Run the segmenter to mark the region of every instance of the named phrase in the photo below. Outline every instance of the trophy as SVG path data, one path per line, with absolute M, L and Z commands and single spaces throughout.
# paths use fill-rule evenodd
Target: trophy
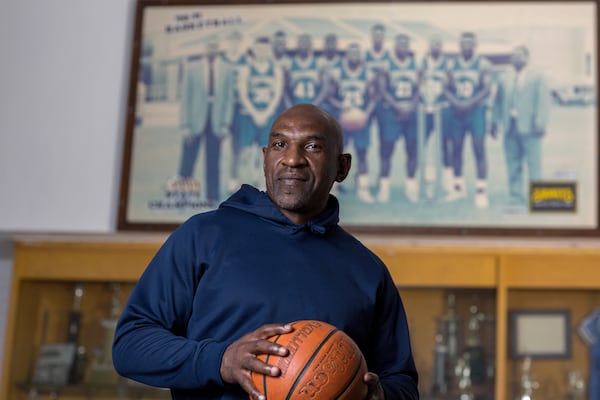
M 78 345 L 81 328 L 81 320 L 82 316 L 81 309 L 81 301 L 84 293 L 83 284 L 77 284 L 74 289 L 73 302 L 72 308 L 69 312 L 68 316 L 67 343 Z M 78 384 L 83 380 L 86 358 L 86 350 L 84 346 L 77 346 L 73 364 L 70 372 L 69 381 L 70 384 Z
M 82 284 L 76 284 L 74 290 L 73 303 L 72 308 L 68 315 L 68 320 L 67 343 L 78 343 L 81 326 L 81 301 L 84 292 Z
M 443 335 L 439 333 L 435 336 L 434 359 L 434 370 L 432 391 L 432 395 L 436 396 L 440 395 L 444 395 L 448 392 L 446 372 L 447 347 Z
M 457 363 L 459 356 L 460 319 L 455 309 L 455 303 L 456 299 L 454 294 L 450 293 L 447 297 L 447 308 L 445 314 L 440 317 L 439 320 L 441 335 L 446 349 L 444 372 L 446 385 L 450 385 L 455 376 L 454 369 Z
M 485 354 L 481 339 L 481 324 L 485 319 L 485 315 L 478 311 L 478 307 L 475 305 L 471 305 L 470 312 L 471 313 L 468 324 L 467 333 L 465 340 L 465 351 L 468 355 L 468 359 L 470 370 L 470 375 L 472 383 L 477 385 L 485 382 L 488 373 L 487 369 L 488 369 L 485 358 Z
M 582 400 L 586 392 L 586 387 L 585 382 L 580 372 L 576 368 L 571 368 L 567 373 L 567 393 L 566 400 Z
M 520 392 L 517 399 L 520 400 L 533 400 L 533 391 L 539 387 L 538 382 L 534 380 L 533 376 L 531 372 L 531 365 L 532 361 L 530 357 L 525 357 L 522 364 L 521 371 L 520 388 Z
M 120 299 L 121 295 L 120 286 L 117 282 L 111 285 L 112 296 L 109 317 L 101 321 L 101 325 L 104 331 L 104 344 L 96 349 L 90 372 L 89 381 L 96 384 L 113 384 L 117 383 L 117 375 L 114 369 L 112 359 L 112 343 L 114 339 L 115 330 L 120 313 Z
M 471 369 L 469 365 L 469 354 L 465 352 L 464 356 L 458 359 L 454 369 L 454 372 L 457 379 L 459 395 L 458 400 L 474 400 L 475 398 L 472 388 Z

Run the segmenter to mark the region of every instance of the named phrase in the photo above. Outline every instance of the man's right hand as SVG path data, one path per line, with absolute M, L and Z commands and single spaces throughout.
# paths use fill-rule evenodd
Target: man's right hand
M 258 359 L 257 356 L 261 354 L 271 354 L 281 356 L 287 356 L 288 350 L 284 347 L 266 340 L 270 337 L 291 332 L 293 327 L 287 324 L 267 324 L 245 335 L 228 346 L 223 355 L 221 362 L 220 373 L 224 382 L 232 384 L 238 384 L 249 394 L 251 399 L 260 400 L 265 400 L 264 395 L 258 391 L 251 378 L 251 371 L 270 376 L 278 376 L 281 372 L 278 367 L 269 365 Z

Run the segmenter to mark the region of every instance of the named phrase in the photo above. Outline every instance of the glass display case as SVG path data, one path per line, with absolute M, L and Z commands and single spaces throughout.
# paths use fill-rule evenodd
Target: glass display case
M 364 242 L 386 263 L 402 297 L 406 309 L 415 359 L 420 376 L 419 388 L 423 399 L 474 400 L 542 398 L 547 399 L 581 399 L 589 379 L 590 345 L 583 340 L 578 330 L 582 323 L 600 304 L 600 246 L 593 242 L 586 246 L 533 244 L 525 246 L 504 245 L 498 240 L 487 246 L 424 240 L 390 244 Z M 14 265 L 9 305 L 0 398 L 8 400 L 35 399 L 169 399 L 168 390 L 148 387 L 119 377 L 113 370 L 109 350 L 115 321 L 135 283 L 151 258 L 165 239 L 163 235 L 110 234 L 93 236 L 22 236 L 15 239 Z M 510 350 L 516 334 L 509 317 L 512 312 L 522 310 L 558 310 L 564 311 L 569 317 L 565 325 L 570 352 L 564 357 L 545 357 L 541 354 L 515 356 Z

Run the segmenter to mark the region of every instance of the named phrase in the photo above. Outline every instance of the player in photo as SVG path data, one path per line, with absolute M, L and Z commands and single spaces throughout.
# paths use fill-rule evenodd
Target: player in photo
M 287 35 L 283 30 L 279 30 L 274 33 L 273 38 L 272 46 L 273 60 L 283 71 L 285 76 L 290 69 L 292 61 L 287 45 Z M 284 111 L 286 107 L 286 103 L 283 95 L 276 113 L 277 115 Z
M 379 154 L 381 162 L 379 185 L 378 201 L 387 203 L 390 199 L 390 180 L 391 162 L 395 149 L 396 144 L 400 136 L 404 136 L 406 163 L 405 195 L 409 201 L 414 203 L 419 200 L 419 185 L 416 178 L 418 162 L 417 116 L 416 111 L 419 99 L 419 75 L 418 68 L 410 47 L 410 38 L 405 34 L 396 34 L 394 51 L 390 57 L 390 63 L 387 71 L 383 72 L 378 82 L 379 89 L 384 103 L 382 117 L 383 125 L 387 128 L 380 131 L 380 149 Z
M 486 208 L 489 204 L 487 192 L 487 165 L 485 145 L 485 139 L 487 131 L 486 104 L 487 99 L 491 92 L 491 78 L 490 71 L 491 65 L 488 59 L 476 53 L 477 43 L 476 35 L 472 32 L 463 32 L 460 37 L 460 53 L 449 70 L 449 84 L 446 96 L 453 110 L 453 130 L 454 140 L 453 153 L 454 185 L 453 189 L 446 198 L 449 202 L 467 197 L 463 170 L 463 153 L 464 141 L 468 132 L 471 136 L 473 152 L 475 160 L 476 182 L 475 205 L 479 208 Z
M 317 67 L 323 72 L 324 82 L 327 92 L 321 107 L 339 120 L 339 109 L 330 102 L 330 99 L 335 96 L 335 83 L 339 78 L 341 71 L 343 58 L 338 48 L 338 36 L 332 33 L 324 36 L 324 45 L 322 54 L 317 60 Z
M 390 53 L 385 44 L 386 26 L 378 23 L 372 26 L 371 31 L 371 46 L 365 50 L 365 60 L 369 73 L 369 79 L 376 81 L 389 67 L 390 57 Z M 380 134 L 384 130 L 391 130 L 395 129 L 394 127 L 386 126 L 383 120 L 386 112 L 384 103 L 381 94 L 378 92 L 379 88 L 376 84 L 375 89 L 375 108 L 371 118 L 370 125 L 375 124 Z
M 291 65 L 287 73 L 287 89 L 285 92 L 288 106 L 296 105 L 302 103 L 311 103 L 320 107 L 326 94 L 325 86 L 323 84 L 323 72 L 318 66 L 316 58 L 313 51 L 312 39 L 309 34 L 303 33 L 298 36 L 296 53 L 292 60 Z
M 222 140 L 231 133 L 231 120 L 233 113 L 234 80 L 232 73 L 220 55 L 219 42 L 215 39 L 209 41 L 206 45 L 206 50 L 204 54 L 191 56 L 186 60 L 182 85 L 182 91 L 180 121 L 181 128 L 184 133 L 179 167 L 177 175 L 169 179 L 166 184 L 166 192 L 171 193 L 185 193 L 203 194 L 207 202 L 214 204 L 220 200 L 220 161 Z M 204 180 L 200 181 L 193 176 L 202 142 L 205 152 Z
M 232 115 L 227 119 L 231 120 L 230 129 L 231 140 L 230 175 L 228 183 L 228 191 L 232 193 L 238 190 L 240 185 L 238 174 L 239 167 L 238 165 L 240 149 L 239 141 L 240 137 L 239 133 L 243 126 L 243 119 L 245 118 L 242 113 L 243 107 L 240 100 L 239 91 L 239 70 L 245 66 L 247 62 L 247 49 L 243 44 L 243 37 L 239 31 L 235 30 L 226 35 L 223 45 L 223 51 L 222 58 L 224 62 L 224 67 L 229 71 L 234 89 L 231 93 L 233 106 L 231 109 Z
M 448 102 L 445 96 L 445 88 L 448 84 L 448 69 L 451 61 L 443 52 L 443 42 L 440 35 L 435 35 L 430 38 L 428 52 L 422 60 L 420 67 L 420 93 L 425 115 L 425 136 L 423 156 L 424 156 L 424 180 L 426 196 L 429 200 L 434 197 L 437 174 L 438 169 L 442 167 L 442 185 L 447 194 L 453 188 L 453 162 L 452 154 L 453 142 L 451 112 Z M 437 152 L 433 147 L 436 142 L 434 138 L 441 144 L 441 161 L 437 156 Z
M 242 110 L 242 125 L 237 133 L 239 135 L 238 176 L 245 175 L 244 182 L 251 184 L 260 184 L 262 176 L 261 170 L 262 148 L 267 145 L 270 127 L 273 122 L 282 97 L 284 78 L 282 68 L 273 61 L 270 37 L 261 36 L 256 38 L 254 45 L 250 54 L 247 58 L 247 64 L 239 70 L 238 88 Z
M 355 42 L 348 46 L 345 57 L 342 62 L 339 75 L 335 81 L 335 95 L 327 101 L 339 110 L 340 121 L 344 134 L 344 145 L 346 149 L 352 140 L 357 158 L 357 197 L 360 201 L 373 204 L 375 200 L 371 194 L 368 175 L 367 152 L 370 145 L 370 131 L 368 121 L 374 107 L 374 85 L 369 81 L 367 68 L 364 62 L 360 46 Z

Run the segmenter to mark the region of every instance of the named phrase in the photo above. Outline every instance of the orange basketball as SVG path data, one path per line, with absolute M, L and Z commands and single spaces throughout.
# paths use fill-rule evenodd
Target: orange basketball
M 343 111 L 340 116 L 340 124 L 344 130 L 355 131 L 362 129 L 366 126 L 367 122 L 367 117 L 366 113 L 362 110 L 358 108 L 352 108 Z
M 314 320 L 303 320 L 292 323 L 294 330 L 287 334 L 274 336 L 268 340 L 284 346 L 289 350 L 288 356 L 284 357 L 273 355 L 261 355 L 257 357 L 268 364 L 278 366 L 282 374 L 276 378 L 257 373 L 252 373 L 252 379 L 259 391 L 266 395 L 267 400 L 301 400 L 305 399 L 318 400 L 360 400 L 365 399 L 368 391 L 367 385 L 363 381 L 363 377 L 367 370 L 367 366 L 363 355 L 357 345 L 346 333 L 327 323 Z

